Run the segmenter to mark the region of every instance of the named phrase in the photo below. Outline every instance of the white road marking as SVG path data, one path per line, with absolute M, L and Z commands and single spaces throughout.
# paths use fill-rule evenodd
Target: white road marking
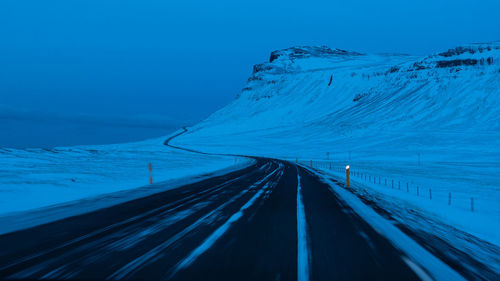
M 222 225 L 218 228 L 196 248 L 183 260 L 179 262 L 177 266 L 173 271 L 170 277 L 174 276 L 178 271 L 183 269 L 191 265 L 194 261 L 211 247 L 212 247 L 219 238 L 230 228 L 233 223 L 237 221 L 243 216 L 243 212 L 247 209 L 254 204 L 254 202 L 269 188 L 270 184 L 268 181 L 258 192 L 241 207 L 239 211 L 234 214 Z M 279 167 L 267 176 L 266 176 L 262 182 L 266 180 L 273 175 L 279 170 L 281 169 L 281 165 Z M 279 181 L 278 179 L 275 183 Z
M 249 188 L 242 191 L 237 195 L 215 209 L 208 213 L 186 228 L 161 244 L 152 249 L 139 257 L 130 262 L 126 265 L 121 268 L 108 277 L 107 280 L 111 280 L 123 279 L 142 267 L 155 257 L 166 249 L 171 245 L 176 242 L 187 234 L 195 229 L 203 223 L 209 218 L 217 213 L 228 205 L 240 198 L 253 188 L 259 185 L 266 180 L 280 168 L 278 168 L 269 175 L 255 183 Z
M 421 280 L 426 281 L 433 281 L 434 279 L 429 276 L 422 268 L 409 259 L 405 257 L 402 257 L 402 259 L 415 273 Z
M 297 268 L 297 281 L 305 281 L 309 280 L 309 253 L 307 241 L 307 237 L 306 222 L 305 211 L 301 192 L 302 190 L 300 182 L 300 175 L 297 169 L 297 178 L 298 182 L 297 191 L 297 231 L 298 245 Z
M 178 200 L 176 201 L 151 210 L 120 222 L 110 225 L 74 239 L 53 248 L 31 255 L 19 259 L 4 266 L 0 267 L 0 271 L 15 266 L 19 264 L 36 258 L 82 241 L 98 235 L 112 229 L 132 222 L 139 221 L 147 216 L 163 210 L 167 210 L 179 202 L 193 199 L 205 193 L 218 190 L 228 185 L 245 176 L 245 175 L 229 180 L 209 190 L 204 190 L 200 192 Z M 39 271 L 45 269 L 39 264 L 31 270 L 29 268 L 22 271 L 24 275 L 17 276 L 16 278 L 25 279 Z M 190 202 L 186 202 L 168 211 L 169 212 L 173 211 L 189 203 Z M 20 274 L 21 272 L 15 273 Z

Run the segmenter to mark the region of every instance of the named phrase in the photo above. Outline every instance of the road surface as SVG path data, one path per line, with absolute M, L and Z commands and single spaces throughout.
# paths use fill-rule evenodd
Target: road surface
M 308 171 L 292 163 L 259 158 L 255 164 L 245 169 L 104 209 L 24 230 L 0 236 L 0 279 L 10 278 L 33 279 L 71 279 L 202 280 L 414 280 L 419 279 L 403 260 L 403 255 L 335 196 L 326 185 Z

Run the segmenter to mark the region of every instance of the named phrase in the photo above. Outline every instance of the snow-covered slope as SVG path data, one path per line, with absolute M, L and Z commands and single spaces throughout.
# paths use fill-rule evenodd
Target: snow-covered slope
M 500 124 L 498 87 L 500 71 L 500 44 L 489 44 L 461 47 L 420 59 L 403 55 L 363 55 L 356 53 L 333 51 L 325 47 L 311 47 L 293 48 L 272 53 L 272 62 L 256 65 L 246 86 L 233 103 L 217 112 L 190 130 L 198 136 L 208 135 L 211 130 L 219 135 L 221 128 L 232 133 L 279 127 L 296 127 L 307 124 L 343 133 L 362 129 L 419 130 L 437 129 L 442 130 L 499 130 Z M 330 76 L 333 81 L 329 87 Z
M 320 161 L 333 160 L 334 165 L 349 164 L 355 170 L 407 183 L 412 190 L 418 185 L 422 192 L 412 202 L 456 225 L 496 243 L 500 241 L 496 231 L 500 216 L 500 96 L 500 42 L 484 44 L 472 44 L 421 58 L 394 54 L 369 55 L 320 47 L 299 47 L 273 52 L 269 62 L 256 65 L 245 87 L 233 102 L 194 127 L 189 128 L 189 132 L 171 143 L 204 151 L 268 156 L 280 158 Z M 473 218 L 482 218 L 477 223 L 461 220 L 455 212 L 471 213 L 471 197 L 474 201 Z M 423 193 L 428 194 L 430 188 L 433 194 L 432 201 L 419 204 Z M 451 207 L 447 203 L 450 191 L 453 196 Z M 394 193 L 394 197 L 402 200 L 406 199 Z
M 55 148 L 51 149 L 20 149 L 0 148 L 0 222 L 3 216 L 10 216 L 14 213 L 59 205 L 71 205 L 70 201 L 81 200 L 99 201 L 95 197 L 111 193 L 110 197 L 126 200 L 122 193 L 119 197 L 115 192 L 123 192 L 132 189 L 137 189 L 126 196 L 143 196 L 147 193 L 153 193 L 168 189 L 186 182 L 187 178 L 196 177 L 206 173 L 212 173 L 219 170 L 234 170 L 248 165 L 253 162 L 241 157 L 236 165 L 233 157 L 228 157 L 197 154 L 176 149 L 163 145 L 166 137 L 131 143 L 104 145 L 93 145 Z M 153 170 L 152 174 L 154 183 L 162 183 L 158 185 L 149 185 L 149 175 L 148 166 L 151 162 Z M 7 225 L 0 224 L 0 234 Z M 85 208 L 89 208 L 88 203 Z

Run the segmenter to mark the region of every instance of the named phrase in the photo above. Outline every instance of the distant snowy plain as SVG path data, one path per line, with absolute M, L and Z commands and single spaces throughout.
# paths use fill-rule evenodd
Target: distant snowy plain
M 50 149 L 22 149 L 0 148 L 0 215 L 7 215 L 18 212 L 36 209 L 121 191 L 133 189 L 152 189 L 158 192 L 162 189 L 154 189 L 149 184 L 149 162 L 153 165 L 153 183 L 160 183 L 171 180 L 185 179 L 220 170 L 240 168 L 251 163 L 248 159 L 240 158 L 237 164 L 234 157 L 215 156 L 198 154 L 175 149 L 164 145 L 166 137 L 132 143 L 108 145 L 97 145 L 66 147 L 62 147 Z M 168 188 L 168 183 L 162 188 Z

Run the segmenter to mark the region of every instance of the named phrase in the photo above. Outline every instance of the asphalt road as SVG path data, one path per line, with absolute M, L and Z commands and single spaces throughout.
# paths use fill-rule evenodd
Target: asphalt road
M 93 212 L 44 225 L 0 236 L 0 279 L 10 278 L 33 279 L 66 279 L 101 280 L 105 279 L 170 280 L 411 280 L 419 279 L 402 259 L 402 254 L 346 206 L 339 201 L 326 185 L 308 171 L 291 163 L 259 158 L 257 163 L 246 169 Z

